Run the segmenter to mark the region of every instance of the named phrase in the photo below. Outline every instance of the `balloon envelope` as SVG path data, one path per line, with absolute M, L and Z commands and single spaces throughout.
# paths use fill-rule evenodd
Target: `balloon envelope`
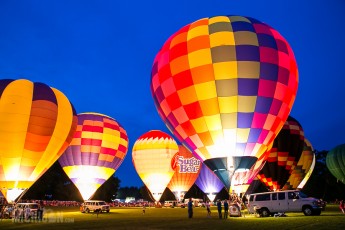
M 293 117 L 289 116 L 282 129 L 274 141 L 273 146 L 270 152 L 266 162 L 262 169 L 258 174 L 258 178 L 271 190 L 281 190 L 289 178 L 293 169 L 297 164 L 300 158 L 303 151 L 304 141 L 304 134 L 302 126 Z
M 235 171 L 231 181 L 230 193 L 235 193 L 243 196 L 247 191 L 249 187 L 253 181 L 257 176 L 257 175 L 261 170 L 265 164 L 271 150 L 267 150 L 264 154 L 263 153 L 249 170 L 237 170 Z
M 59 157 L 67 147 L 72 139 L 77 123 L 77 116 L 73 106 L 63 93 L 42 83 L 29 81 L 24 79 L 16 80 L 11 80 L 0 80 L 0 187 L 7 198 L 8 202 L 12 202 L 20 195 L 22 191 L 29 188 Z
M 60 164 L 67 175 L 76 186 L 80 192 L 84 200 L 89 199 L 102 184 L 113 175 L 121 164 L 125 157 L 128 149 L 128 139 L 127 134 L 123 127 L 114 119 L 105 115 L 97 113 L 82 113 L 78 115 L 78 126 L 71 143 L 64 153 L 59 159 Z
M 224 187 L 223 183 L 220 180 L 209 168 L 204 165 L 202 165 L 199 176 L 195 182 L 196 185 L 207 195 L 210 200 L 210 201 L 214 201 L 214 200 L 216 196 Z
M 132 153 L 132 160 L 135 168 L 139 176 L 148 189 L 151 193 L 155 201 L 159 201 L 163 193 L 172 177 L 175 172 L 171 165 L 172 159 L 178 151 L 178 146 L 176 142 L 172 137 L 165 133 L 161 131 L 157 130 L 152 130 L 142 135 L 142 136 L 137 139 L 133 146 Z
M 274 29 L 268 25 L 253 18 L 238 16 L 217 16 L 209 18 L 204 18 L 185 26 L 172 35 L 165 43 L 157 54 L 153 64 L 151 76 L 151 91 L 159 114 L 169 129 L 177 139 L 203 160 L 206 165 L 219 176 L 228 190 L 232 174 L 237 169 L 250 169 L 257 159 L 262 155 L 281 129 L 289 114 L 296 96 L 298 81 L 298 74 L 296 61 L 292 50 L 286 40 Z
M 202 162 L 193 155 L 188 149 L 181 145 L 178 146 L 179 151 L 174 156 L 171 163 L 172 167 L 175 171 L 167 187 L 173 192 L 177 200 L 183 200 L 184 196 L 193 185 L 198 177 L 201 169 Z
M 343 183 L 345 184 L 345 144 L 343 144 L 337 146 L 328 152 L 326 158 L 326 165 L 329 170 L 332 174 L 334 176 Z
M 304 144 L 303 151 L 300 158 L 299 159 L 296 166 L 293 167 L 291 174 L 286 184 L 284 185 L 283 190 L 289 190 L 298 189 L 296 188 L 302 189 L 310 177 L 314 168 L 315 164 L 315 155 L 313 151 L 313 148 L 310 142 L 305 138 L 304 140 Z

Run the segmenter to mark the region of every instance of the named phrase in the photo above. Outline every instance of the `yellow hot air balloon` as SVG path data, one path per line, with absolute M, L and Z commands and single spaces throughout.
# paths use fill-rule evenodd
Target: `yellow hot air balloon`
M 76 113 L 71 103 L 63 93 L 42 83 L 32 82 L 24 79 L 16 80 L 4 79 L 0 81 L 0 187 L 8 202 L 13 202 L 24 190 L 29 188 L 59 157 L 68 146 L 76 129 L 77 123 L 77 118 Z
M 176 142 L 172 137 L 165 133 L 161 131 L 157 130 L 152 130 L 139 137 L 134 144 L 132 152 L 132 160 L 135 168 L 139 176 L 150 191 L 155 201 L 158 202 L 160 198 L 175 172 L 171 165 L 172 158 L 178 151 L 178 146 Z

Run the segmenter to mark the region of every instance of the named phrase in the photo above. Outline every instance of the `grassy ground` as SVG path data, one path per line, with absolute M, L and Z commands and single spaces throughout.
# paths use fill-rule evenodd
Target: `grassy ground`
M 257 229 L 277 229 L 281 230 L 286 229 L 312 229 L 316 230 L 327 229 L 342 229 L 345 225 L 345 215 L 340 212 L 338 206 L 334 205 L 328 205 L 323 213 L 319 216 L 311 216 L 307 217 L 300 213 L 288 213 L 286 217 L 273 217 L 261 218 L 254 215 L 250 215 L 246 214 L 245 217 L 231 217 L 227 219 L 218 219 L 218 215 L 215 207 L 212 207 L 212 218 L 207 218 L 205 208 L 194 208 L 194 215 L 193 219 L 188 219 L 187 214 L 187 209 L 181 208 L 147 208 L 144 216 L 141 208 L 112 208 L 110 213 L 103 213 L 98 215 L 91 213 L 88 214 L 79 212 L 78 208 L 46 208 L 45 216 L 43 221 L 39 223 L 31 222 L 19 223 L 15 223 L 11 220 L 4 220 L 0 221 L 0 229 L 43 229 L 47 230 L 62 229 L 126 229 L 130 230 L 139 229 L 155 230 L 162 229 L 196 229 L 200 230 L 205 229 L 246 229 L 244 230 Z

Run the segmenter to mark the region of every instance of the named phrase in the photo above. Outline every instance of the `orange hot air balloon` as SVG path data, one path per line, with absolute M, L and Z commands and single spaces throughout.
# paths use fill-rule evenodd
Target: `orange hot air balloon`
M 279 32 L 267 24 L 253 18 L 232 15 L 230 16 L 216 16 L 208 18 L 203 18 L 185 26 L 172 35 L 165 43 L 155 57 L 151 74 L 151 90 L 155 104 L 159 114 L 169 129 L 177 139 L 203 161 L 222 181 L 229 190 L 231 178 L 236 169 L 250 169 L 255 162 L 267 149 L 283 126 L 290 112 L 296 96 L 298 84 L 298 73 L 296 61 L 291 47 Z
M 77 116 L 73 106 L 64 94 L 58 90 L 50 87 L 45 84 L 22 79 L 18 80 L 13 80 L 5 79 L 0 81 L 0 185 L 1 191 L 6 197 L 9 202 L 13 202 L 22 192 L 30 187 L 60 156 L 68 146 L 76 129 L 77 123 Z
M 90 198 L 104 182 L 111 177 L 122 163 L 126 155 L 128 148 L 128 138 L 125 129 L 115 119 L 103 114 L 89 112 L 78 114 L 78 125 L 72 141 L 70 145 L 59 159 L 60 164 L 67 175 L 76 186 L 80 192 L 84 200 L 90 199 Z
M 179 150 L 178 153 L 176 153 L 172 160 L 171 166 L 175 171 L 167 187 L 172 191 L 175 196 L 177 200 L 183 200 L 184 196 L 193 185 L 199 175 L 201 167 L 201 161 L 194 156 L 188 149 L 181 145 L 178 146 Z
M 172 137 L 165 133 L 161 131 L 157 130 L 152 130 L 139 137 L 133 146 L 132 153 L 132 161 L 137 172 L 139 176 L 148 189 L 151 193 L 155 201 L 158 202 L 163 193 L 172 177 L 175 172 L 171 165 L 172 158 L 178 151 L 178 146 L 176 142 Z

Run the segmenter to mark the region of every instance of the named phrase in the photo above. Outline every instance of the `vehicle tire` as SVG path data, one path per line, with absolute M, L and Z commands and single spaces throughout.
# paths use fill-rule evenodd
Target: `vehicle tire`
M 305 216 L 311 216 L 313 213 L 313 209 L 309 206 L 307 206 L 303 208 L 303 212 Z
M 108 213 L 111 211 L 109 210 L 105 211 Z
M 260 210 L 260 216 L 263 217 L 269 217 L 270 215 L 270 213 L 268 209 L 267 208 L 263 208 L 261 209 Z
M 84 211 L 87 213 L 91 212 L 90 211 L 88 208 Z

